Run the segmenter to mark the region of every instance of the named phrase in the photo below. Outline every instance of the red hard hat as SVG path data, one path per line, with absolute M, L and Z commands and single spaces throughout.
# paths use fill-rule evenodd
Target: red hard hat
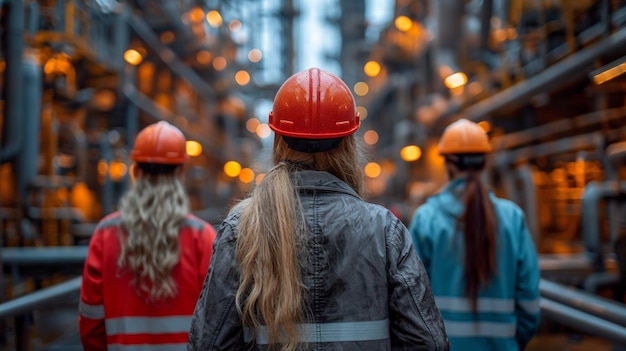
M 488 153 L 492 151 L 492 146 L 485 131 L 477 124 L 466 119 L 459 119 L 448 126 L 444 131 L 438 145 L 438 150 L 441 155 L 452 154 L 477 154 Z
M 356 111 L 354 98 L 348 86 L 339 78 L 331 73 L 315 68 L 311 68 L 295 74 L 286 80 L 279 89 L 275 97 L 272 111 L 269 115 L 269 126 L 276 133 L 284 136 L 307 139 L 326 139 L 343 137 L 354 133 L 359 128 L 360 120 L 359 115 Z
M 150 125 L 140 131 L 135 140 L 134 147 L 129 157 L 134 161 L 140 163 L 175 164 L 181 164 L 186 162 L 189 158 L 186 152 L 186 139 L 183 133 L 176 127 L 165 121 L 161 121 Z

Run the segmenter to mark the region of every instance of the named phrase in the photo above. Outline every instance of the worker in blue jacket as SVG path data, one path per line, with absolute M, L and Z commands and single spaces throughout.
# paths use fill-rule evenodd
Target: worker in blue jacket
M 416 210 L 409 227 L 417 251 L 424 264 L 430 279 L 436 303 L 442 314 L 452 350 L 523 350 L 536 333 L 540 319 L 539 302 L 539 286 L 540 274 L 536 249 L 526 224 L 525 215 L 521 208 L 512 202 L 497 197 L 487 189 L 480 178 L 486 158 L 492 147 L 484 130 L 477 124 L 466 119 L 461 119 L 447 126 L 438 145 L 439 152 L 445 159 L 446 170 L 450 181 L 440 192 L 432 196 Z

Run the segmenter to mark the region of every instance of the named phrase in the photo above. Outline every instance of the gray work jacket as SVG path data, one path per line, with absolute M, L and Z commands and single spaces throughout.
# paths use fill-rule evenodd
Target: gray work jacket
M 389 350 L 449 350 L 449 344 L 442 318 L 435 304 L 427 274 L 414 249 L 408 229 L 386 208 L 364 201 L 348 185 L 329 173 L 316 171 L 300 171 L 294 173 L 292 178 L 299 193 L 309 230 L 308 266 L 302 272 L 314 321 L 300 326 L 302 340 L 306 342 L 307 350 L 347 351 L 358 350 L 384 351 Z M 267 337 L 265 328 L 253 331 L 243 328 L 235 303 L 235 296 L 239 283 L 239 271 L 235 254 L 238 218 L 238 211 L 231 211 L 219 229 L 208 274 L 193 317 L 187 350 L 267 350 Z

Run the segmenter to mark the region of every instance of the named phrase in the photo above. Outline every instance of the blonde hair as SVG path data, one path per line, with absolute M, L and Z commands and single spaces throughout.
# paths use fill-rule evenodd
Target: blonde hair
M 151 302 L 175 297 L 177 293 L 177 287 L 171 276 L 171 271 L 179 261 L 180 251 L 178 236 L 180 226 L 189 209 L 189 201 L 185 190 L 179 179 L 172 174 L 153 176 L 140 176 L 120 202 L 121 224 L 119 235 L 121 246 L 121 252 L 117 262 L 120 269 L 128 268 L 134 275 L 132 282 L 140 295 L 145 294 Z
M 267 325 L 270 350 L 279 350 L 290 351 L 296 350 L 299 344 L 297 325 L 309 319 L 310 312 L 306 297 L 306 288 L 302 283 L 301 269 L 305 262 L 298 260 L 307 256 L 299 254 L 306 248 L 307 232 L 304 214 L 296 191 L 289 174 L 298 169 L 328 171 L 347 183 L 359 194 L 361 190 L 362 170 L 359 150 L 354 135 L 343 138 L 339 146 L 329 151 L 314 153 L 306 153 L 289 149 L 282 137 L 275 136 L 273 159 L 275 165 L 255 188 L 247 199 L 238 205 L 241 209 L 241 216 L 239 222 L 236 255 L 241 271 L 240 284 L 236 296 L 238 309 L 244 326 L 256 328 L 263 324 Z

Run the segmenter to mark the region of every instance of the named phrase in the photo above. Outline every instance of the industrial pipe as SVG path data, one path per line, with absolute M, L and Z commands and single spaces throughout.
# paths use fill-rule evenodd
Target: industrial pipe
M 18 298 L 9 301 L 4 303 L 0 304 L 0 319 L 17 316 L 45 307 L 51 307 L 61 299 L 69 296 L 80 291 L 82 279 L 80 276 L 47 288 L 42 289 Z
M 88 250 L 88 246 L 65 246 L 49 247 L 6 247 L 2 248 L 2 265 L 13 265 L 17 266 L 22 265 L 82 265 L 86 259 Z
M 493 113 L 504 108 L 510 109 L 520 107 L 528 103 L 532 97 L 538 94 L 549 93 L 566 84 L 585 77 L 594 68 L 595 60 L 599 57 L 619 51 L 623 51 L 626 47 L 626 28 L 622 28 L 597 44 L 581 50 L 569 57 L 547 68 L 540 74 L 528 79 L 477 103 L 466 109 L 463 113 L 465 117 L 474 121 L 483 120 Z
M 540 294 L 543 297 L 568 306 L 603 319 L 617 324 L 626 327 L 626 305 L 598 296 L 582 290 L 567 286 L 541 278 L 539 286 Z
M 6 80 L 5 85 L 11 89 L 6 89 L 5 110 L 6 115 L 3 139 L 3 144 L 0 150 L 0 164 L 12 159 L 16 157 L 21 146 L 20 141 L 20 134 L 22 121 L 22 73 L 23 47 L 24 13 L 24 5 L 22 0 L 15 0 L 5 3 L 8 8 L 7 19 L 7 45 L 6 70 L 5 68 Z
M 593 315 L 581 311 L 575 308 L 571 307 L 565 305 L 547 298 L 541 298 L 540 303 L 541 315 L 556 321 L 560 324 L 566 325 L 593 335 L 618 343 L 622 345 L 626 345 L 626 328 Z
M 585 248 L 592 262 L 595 271 L 600 272 L 604 271 L 604 261 L 600 236 L 599 222 L 600 214 L 599 201 L 604 198 L 616 196 L 620 194 L 626 194 L 626 181 L 591 181 L 585 187 L 582 198 L 581 217 L 582 235 Z M 617 238 L 610 238 L 613 241 Z

